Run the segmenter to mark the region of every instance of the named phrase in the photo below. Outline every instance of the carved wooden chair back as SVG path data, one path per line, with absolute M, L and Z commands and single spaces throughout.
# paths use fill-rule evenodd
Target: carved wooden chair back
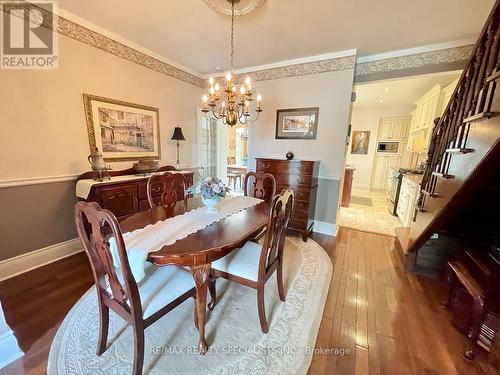
M 265 235 L 259 262 L 259 280 L 262 280 L 269 268 L 272 267 L 275 262 L 278 258 L 282 260 L 283 251 L 286 237 L 287 230 L 293 208 L 294 200 L 294 194 L 292 189 L 283 189 L 281 193 L 273 197 L 270 208 L 266 234 Z
M 272 174 L 260 171 L 256 172 L 248 172 L 245 176 L 243 185 L 244 187 L 244 195 L 266 200 L 271 201 L 276 194 L 276 182 L 275 178 Z M 249 190 L 249 182 L 251 186 Z
M 98 294 L 99 304 L 104 304 L 126 319 L 130 324 L 132 316 L 142 320 L 142 309 L 137 285 L 132 275 L 121 231 L 117 220 L 111 212 L 102 208 L 95 202 L 78 202 L 75 206 L 75 222 L 78 235 L 82 242 L 91 266 Z M 118 276 L 113 260 L 108 237 L 104 231 L 110 231 L 116 243 L 120 266 L 121 277 Z
M 151 209 L 156 206 L 153 195 L 153 191 L 159 192 L 162 188 L 160 203 L 167 210 L 172 212 L 178 200 L 183 199 L 185 208 L 187 211 L 187 199 L 186 190 L 187 184 L 185 176 L 181 173 L 173 173 L 168 171 L 161 174 L 156 174 L 150 177 L 147 184 L 147 191 L 148 199 Z M 156 182 L 160 182 L 159 186 L 152 186 Z M 179 191 L 184 196 L 178 197 Z

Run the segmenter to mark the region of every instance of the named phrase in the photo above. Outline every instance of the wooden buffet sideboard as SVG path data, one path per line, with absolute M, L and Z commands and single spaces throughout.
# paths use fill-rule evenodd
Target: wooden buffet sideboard
M 110 172 L 111 179 L 100 182 L 91 180 L 93 175 L 90 171 L 79 176 L 76 184 L 87 184 L 86 189 L 79 189 L 77 185 L 77 197 L 82 200 L 96 202 L 102 207 L 111 211 L 120 221 L 138 212 L 146 210 L 150 208 L 147 196 L 147 182 L 151 175 L 141 176 L 135 175 L 136 172 L 132 168 L 126 170 Z M 154 202 L 159 203 L 163 188 L 162 183 L 159 181 L 152 183 L 152 193 Z M 190 171 L 182 171 L 168 170 L 173 173 L 182 173 L 186 178 L 188 188 L 193 184 L 194 172 Z M 182 194 L 180 191 L 178 195 L 182 201 Z M 80 192 L 89 189 L 87 194 Z
M 294 192 L 294 207 L 289 225 L 290 229 L 300 232 L 305 242 L 313 229 L 315 213 L 316 197 L 318 186 L 318 175 L 319 161 L 295 160 L 276 159 L 270 158 L 256 158 L 256 170 L 270 173 L 274 175 L 277 184 L 276 191 L 278 194 L 283 189 L 291 188 Z

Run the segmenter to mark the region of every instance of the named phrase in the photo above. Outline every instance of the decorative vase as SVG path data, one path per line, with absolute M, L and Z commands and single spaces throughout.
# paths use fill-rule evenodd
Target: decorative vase
M 207 212 L 212 213 L 213 213 L 217 212 L 216 207 L 220 200 L 220 197 L 216 196 L 217 197 L 209 198 L 202 198 L 203 205 L 204 204 L 207 208 Z
M 287 152 L 286 157 L 288 160 L 292 160 L 294 157 L 294 153 L 292 151 L 288 151 L 290 152 Z

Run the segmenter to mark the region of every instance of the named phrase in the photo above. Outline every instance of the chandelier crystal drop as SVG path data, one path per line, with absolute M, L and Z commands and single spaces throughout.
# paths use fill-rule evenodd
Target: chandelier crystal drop
M 202 111 L 206 116 L 210 111 L 215 119 L 221 119 L 225 125 L 235 126 L 238 123 L 245 124 L 256 121 L 262 111 L 261 104 L 262 97 L 259 93 L 256 98 L 257 103 L 254 110 L 256 114 L 255 118 L 251 119 L 250 110 L 250 106 L 254 100 L 252 90 L 251 80 L 248 76 L 238 89 L 235 81 L 234 68 L 234 53 L 235 49 L 234 38 L 234 21 L 235 11 L 234 6 L 240 0 L 227 0 L 231 5 L 231 43 L 230 70 L 226 75 L 226 80 L 225 87 L 221 87 L 211 76 L 209 80 L 210 88 L 208 94 L 205 94 L 202 99 L 203 103 Z

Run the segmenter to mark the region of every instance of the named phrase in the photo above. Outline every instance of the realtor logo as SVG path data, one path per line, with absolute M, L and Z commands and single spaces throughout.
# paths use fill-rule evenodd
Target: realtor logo
M 58 35 L 56 26 L 57 3 L 53 1 L 27 1 L 0 1 L 0 17 L 1 21 L 0 34 L 1 43 L 0 50 L 0 69 L 56 69 L 58 65 Z

